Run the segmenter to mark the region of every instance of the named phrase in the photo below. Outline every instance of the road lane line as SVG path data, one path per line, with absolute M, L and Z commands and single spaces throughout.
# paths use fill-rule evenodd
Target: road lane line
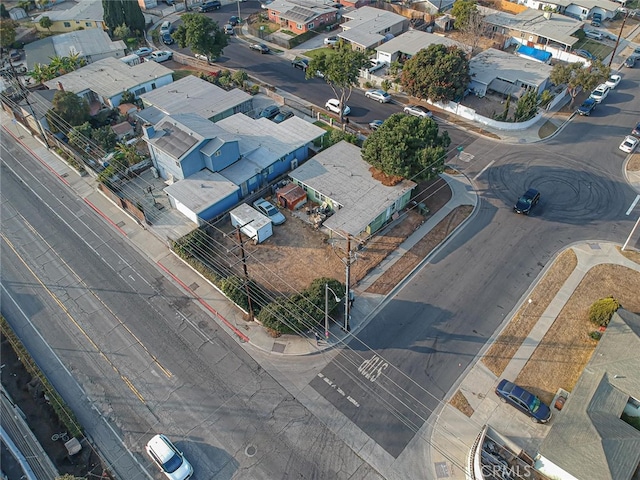
M 632 203 L 626 213 L 627 216 L 631 214 L 635 207 L 638 203 L 640 199 L 640 195 L 637 195 L 635 199 Z
M 475 181 L 490 167 L 495 163 L 495 160 L 493 160 L 487 164 L 474 178 L 473 176 L 473 181 Z

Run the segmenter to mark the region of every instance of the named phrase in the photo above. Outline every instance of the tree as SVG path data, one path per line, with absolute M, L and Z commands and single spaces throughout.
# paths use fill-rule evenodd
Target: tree
M 120 0 L 102 0 L 104 22 L 109 29 L 113 32 L 119 25 L 127 24 L 124 15 L 122 3 Z
M 111 127 L 108 125 L 97 129 L 93 131 L 91 136 L 94 141 L 99 144 L 102 149 L 106 152 L 113 150 L 117 143 L 117 136 Z
M 195 13 L 181 15 L 182 23 L 174 33 L 173 37 L 181 48 L 189 47 L 194 53 L 205 55 L 210 58 L 217 58 L 222 55 L 223 50 L 228 44 L 228 36 L 219 27 L 218 23 L 206 16 Z
M 39 21 L 39 25 L 43 28 L 46 28 L 50 33 L 50 29 L 53 24 L 52 20 L 47 16 L 43 16 Z
M 590 91 L 609 77 L 611 69 L 603 64 L 600 60 L 593 60 L 590 66 L 586 66 L 581 62 L 577 62 L 569 64 L 558 63 L 552 69 L 550 76 L 550 80 L 556 85 L 560 85 L 565 84 L 572 99 L 570 104 L 573 105 L 576 96 L 581 90 Z
M 537 91 L 533 89 L 529 89 L 518 101 L 516 106 L 516 110 L 514 114 L 514 122 L 522 122 L 530 119 L 534 117 L 538 110 L 538 96 Z
M 135 144 L 131 145 L 127 145 L 126 143 L 118 143 L 115 147 L 116 152 L 118 152 L 124 159 L 129 166 L 134 165 L 144 160 L 144 156 L 138 152 Z
M 419 181 L 433 178 L 442 169 L 448 148 L 450 144 L 450 139 L 446 131 L 439 135 L 437 123 L 429 118 L 422 118 L 400 114 L 394 114 L 385 121 L 382 126 L 372 133 L 364 143 L 362 150 L 362 157 L 366 162 L 387 175 Z
M 478 12 L 476 0 L 455 0 L 452 7 L 451 14 L 454 18 L 454 27 L 458 30 L 462 30 L 467 27 L 474 14 Z
M 85 151 L 85 148 L 91 143 L 92 131 L 93 130 L 90 123 L 88 121 L 80 125 L 75 126 L 69 131 L 68 136 L 69 140 L 69 144 L 79 151 Z
M 145 29 L 145 20 L 139 4 L 136 0 L 121 0 L 125 23 L 133 33 L 134 32 L 138 35 L 142 35 Z
M 10 15 L 4 4 L 5 3 L 0 3 L 0 19 L 9 19 L 10 17 Z
M 477 7 L 477 3 L 473 0 L 456 0 L 452 9 L 452 15 L 455 17 L 454 26 L 462 35 L 462 39 L 465 44 L 469 46 L 471 50 L 471 55 L 477 49 L 480 39 L 484 33 L 486 28 L 483 16 Z
M 2 19 L 0 22 L 0 48 L 7 49 L 12 47 L 16 39 L 16 22 L 10 19 Z
M 52 110 L 65 122 L 72 126 L 78 126 L 89 120 L 89 105 L 86 99 L 80 97 L 73 92 L 57 91 L 54 95 L 52 102 Z
M 322 74 L 324 79 L 333 91 L 340 104 L 340 122 L 343 122 L 343 110 L 352 92 L 353 87 L 359 85 L 360 70 L 369 65 L 369 60 L 364 52 L 353 50 L 350 45 L 339 42 L 332 51 L 322 51 L 316 56 L 312 58 L 306 71 L 306 78 L 314 78 L 318 73 Z
M 421 50 L 404 64 L 401 77 L 401 83 L 406 93 L 419 98 L 433 101 L 452 100 L 462 97 L 470 81 L 469 64 L 465 52 L 456 47 L 449 47 L 439 44 L 432 44 L 427 48 Z
M 115 28 L 113 32 L 115 37 L 122 39 L 130 38 L 131 34 L 131 29 L 125 24 L 123 24 Z

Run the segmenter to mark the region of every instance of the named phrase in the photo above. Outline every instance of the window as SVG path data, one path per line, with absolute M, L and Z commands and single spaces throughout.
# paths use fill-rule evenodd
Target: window
M 308 29 L 310 30 L 314 29 L 315 24 L 313 22 L 308 24 Z
M 69 28 L 71 27 L 71 23 L 69 22 L 64 22 L 63 24 L 65 28 Z
M 91 27 L 92 26 L 91 22 L 85 22 L 85 26 L 87 27 Z
M 145 93 L 146 91 L 144 87 L 141 88 L 133 92 L 136 97 L 138 97 L 140 95 Z
M 157 88 L 155 83 L 152 83 L 151 86 L 152 90 L 156 89 Z
M 303 29 L 303 25 L 301 24 L 296 24 L 296 28 L 299 30 L 302 30 Z
M 217 157 L 221 156 L 221 151 L 219 150 L 217 150 L 214 154 L 215 157 Z

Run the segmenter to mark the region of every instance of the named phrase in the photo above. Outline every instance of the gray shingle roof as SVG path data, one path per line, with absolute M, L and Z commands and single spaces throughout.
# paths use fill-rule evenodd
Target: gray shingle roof
M 553 67 L 548 65 L 495 49 L 489 48 L 471 59 L 469 64 L 470 70 L 473 80 L 483 84 L 488 85 L 496 79 L 505 80 L 510 83 L 520 82 L 532 86 L 540 86 L 549 76 Z
M 416 30 L 410 30 L 388 41 L 376 48 L 377 51 L 386 52 L 392 54 L 396 52 L 400 52 L 407 55 L 413 56 L 419 51 L 428 47 L 433 44 L 441 44 L 447 46 L 454 46 L 466 50 L 465 46 L 454 40 L 443 36 Z
M 613 316 L 609 325 L 562 410 L 557 416 L 540 449 L 540 454 L 578 479 L 619 480 L 630 480 L 640 463 L 640 432 L 620 418 L 630 397 L 640 401 L 640 316 L 619 308 Z

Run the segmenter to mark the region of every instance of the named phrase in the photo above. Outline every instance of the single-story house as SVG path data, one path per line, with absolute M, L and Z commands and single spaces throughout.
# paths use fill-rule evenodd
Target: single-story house
M 103 30 L 108 29 L 104 21 L 104 11 L 101 0 L 81 0 L 72 7 L 66 10 L 57 10 L 45 12 L 35 17 L 32 25 L 39 31 L 50 33 L 63 33 L 77 30 L 97 28 Z M 51 28 L 45 28 L 39 25 L 39 20 L 44 17 L 49 17 L 52 23 Z
M 420 11 L 424 11 L 435 15 L 451 9 L 455 1 L 456 0 L 422 0 L 417 2 L 412 2 L 412 6 L 416 8 L 419 4 Z
M 569 396 L 561 411 L 554 420 L 540 448 L 535 467 L 552 478 L 566 479 L 631 480 L 640 468 L 640 431 L 637 426 L 640 418 L 640 316 L 620 308 L 612 317 L 590 360 Z M 636 427 L 629 423 L 630 418 L 635 419 Z
M 107 32 L 100 29 L 86 29 L 50 36 L 25 45 L 25 56 L 27 65 L 32 69 L 36 64 L 49 65 L 53 57 L 68 57 L 72 55 L 76 55 L 90 63 L 109 57 L 118 58 L 124 58 L 127 47 L 123 40 L 112 41 Z
M 603 19 L 608 19 L 613 18 L 620 7 L 620 3 L 607 0 L 549 0 L 545 1 L 541 0 L 519 0 L 519 3 L 523 4 L 532 9 L 539 10 L 546 8 L 554 9 L 558 13 L 581 20 L 592 18 L 594 13 L 599 13 Z
M 199 223 L 203 220 L 209 220 L 227 211 L 252 193 L 262 188 L 308 159 L 310 143 L 326 134 L 324 130 L 298 117 L 293 117 L 277 124 L 265 118 L 253 119 L 240 113 L 214 123 L 196 114 L 190 112 L 166 116 L 156 126 L 147 125 L 143 127 L 143 139 L 147 142 L 153 163 L 160 176 L 171 184 L 178 184 L 196 174 L 219 187 L 197 187 L 197 194 L 192 191 L 199 183 L 188 183 L 180 187 L 173 187 L 166 191 L 173 205 L 194 222 Z M 198 173 L 205 169 L 211 173 Z
M 373 49 L 407 30 L 409 25 L 409 20 L 401 15 L 391 12 L 369 6 L 364 6 L 355 10 L 346 12 L 342 15 L 347 21 L 341 25 L 342 31 L 338 36 L 352 45 L 354 49 L 363 50 Z
M 416 184 L 409 180 L 403 180 L 395 186 L 386 186 L 372 177 L 369 164 L 362 159 L 360 148 L 345 141 L 341 141 L 318 154 L 291 172 L 289 176 L 294 184 L 298 185 L 306 191 L 309 200 L 329 206 L 334 213 L 324 221 L 323 226 L 341 236 L 347 233 L 355 236 L 365 232 L 369 234 L 375 233 L 407 205 L 411 197 L 411 193 Z
M 339 18 L 339 9 L 334 8 L 331 2 L 317 2 L 313 0 L 297 0 L 294 2 L 287 0 L 274 0 L 268 7 L 269 20 L 280 25 L 283 28 L 291 31 L 297 34 L 301 34 L 325 25 L 330 25 L 335 23 Z
M 70 91 L 86 99 L 90 105 L 97 103 L 107 108 L 114 108 L 119 106 L 123 93 L 128 91 L 138 97 L 144 93 L 164 86 L 173 82 L 173 70 L 155 62 L 145 62 L 134 66 L 130 66 L 115 58 L 109 57 L 87 65 L 79 69 L 46 82 L 45 85 L 50 89 Z
M 195 113 L 202 117 L 214 122 L 238 113 L 246 113 L 252 110 L 252 96 L 239 89 L 227 91 L 216 85 L 192 75 L 188 75 L 180 80 L 140 95 L 145 108 L 137 113 L 137 117 L 145 123 L 154 124 L 161 120 L 164 116 L 183 113 Z
M 410 30 L 376 47 L 377 59 L 391 64 L 394 60 L 403 59 L 408 60 L 418 52 L 423 49 L 427 48 L 433 44 L 441 44 L 447 46 L 455 46 L 467 51 L 466 46 L 446 37 L 439 35 L 416 30 Z
M 487 15 L 484 18 L 485 23 L 489 25 L 494 32 L 511 38 L 515 42 L 531 47 L 541 46 L 543 47 L 548 45 L 563 50 L 569 50 L 579 39 L 572 34 L 583 28 L 584 22 L 566 16 L 539 10 L 528 9 L 516 15 L 503 12 Z
M 490 90 L 502 94 L 519 98 L 524 91 L 533 89 L 540 94 L 548 84 L 552 66 L 496 49 L 490 48 L 472 58 L 469 63 L 471 79 L 469 87 L 477 96 L 484 96 Z

